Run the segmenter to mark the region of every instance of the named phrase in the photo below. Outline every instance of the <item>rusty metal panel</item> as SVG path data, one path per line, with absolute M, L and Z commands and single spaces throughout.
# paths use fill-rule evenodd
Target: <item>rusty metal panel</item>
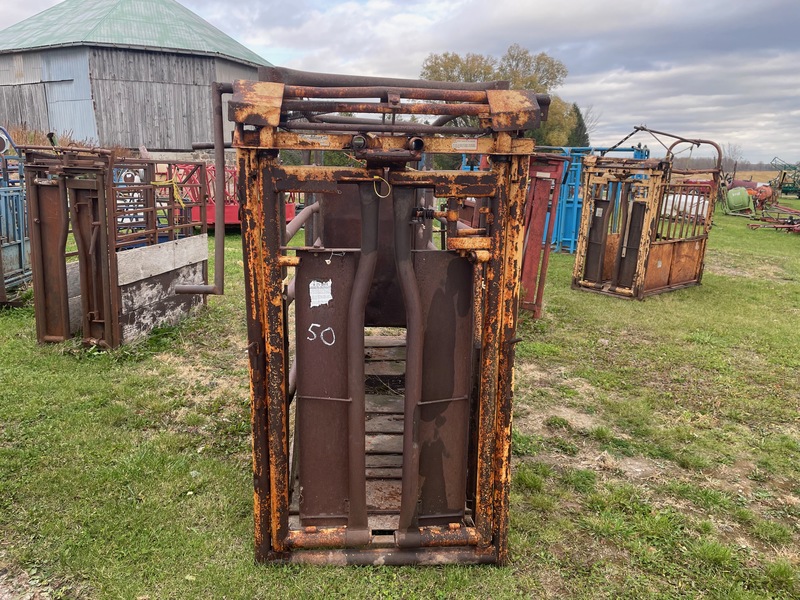
M 397 280 L 394 256 L 392 206 L 391 202 L 379 202 L 378 259 L 375 278 L 370 289 L 365 318 L 367 325 L 379 327 L 404 327 L 406 323 L 403 299 Z M 326 225 L 321 239 L 324 247 L 335 249 L 340 248 L 360 248 L 360 203 L 357 185 L 341 185 L 339 194 L 324 194 L 319 197 L 322 219 Z
M 591 207 L 592 220 L 589 232 L 586 256 L 586 269 L 583 276 L 586 281 L 598 283 L 603 281 L 603 269 L 605 262 L 608 233 L 608 222 L 610 214 L 610 202 L 606 200 L 595 200 Z
M 520 307 L 532 311 L 534 318 L 540 318 L 542 314 L 544 288 L 551 249 L 550 243 L 557 214 L 561 186 L 568 160 L 563 157 L 545 154 L 534 154 L 530 161 L 530 185 L 526 202 L 525 227 L 525 242 L 521 272 L 522 295 Z
M 618 236 L 619 245 L 617 262 L 615 264 L 613 273 L 608 277 L 613 279 L 618 287 L 633 288 L 637 267 L 639 263 L 640 249 L 645 222 L 647 207 L 645 202 L 635 202 L 630 203 L 630 214 L 626 215 L 625 226 Z
M 102 175 L 99 179 L 68 179 L 66 185 L 69 193 L 72 229 L 78 249 L 81 289 L 82 317 L 82 335 L 87 344 L 115 347 L 118 343 L 112 316 L 119 309 L 117 296 L 109 278 L 109 251 L 107 242 L 105 192 Z
M 672 265 L 670 271 L 670 277 L 669 284 L 672 286 L 678 286 L 697 281 L 699 274 L 702 256 L 706 240 L 702 239 L 691 239 L 677 242 L 673 246 Z
M 192 163 L 179 165 L 131 159 L 117 161 L 111 151 L 99 149 L 57 148 L 47 153 L 36 147 L 28 147 L 25 166 L 31 229 L 37 333 L 40 342 L 63 341 L 75 330 L 74 322 L 79 320 L 84 344 L 112 347 L 139 337 L 159 324 L 172 323 L 204 300 L 198 295 L 174 296 L 177 284 L 200 284 L 207 280 L 207 245 L 203 220 L 206 191 L 202 165 Z M 77 246 L 77 265 L 69 271 L 79 270 L 80 293 L 76 294 L 67 277 L 66 238 L 71 230 Z M 171 259 L 153 268 L 140 253 L 146 246 L 166 248 L 168 252 L 154 254 Z M 131 253 L 143 258 L 136 264 L 129 264 L 121 280 L 118 271 L 118 257 Z M 125 288 L 126 297 L 141 296 L 134 307 L 122 302 L 123 287 L 135 283 L 135 292 Z M 197 254 L 197 245 L 191 238 L 199 229 L 201 252 Z M 192 210 L 197 208 L 202 220 L 192 220 Z M 200 183 L 189 181 L 200 170 Z
M 602 276 L 601 279 L 603 281 L 610 280 L 615 272 L 617 254 L 620 248 L 620 244 L 621 242 L 619 233 L 609 233 L 606 238 L 606 242 L 603 254 Z
M 496 131 L 512 131 L 537 128 L 543 118 L 543 112 L 539 104 L 539 99 L 547 98 L 546 96 L 542 97 L 531 90 L 513 90 L 507 91 L 489 90 L 486 95 L 492 115 L 492 128 Z M 549 97 L 547 101 L 549 107 Z
M 460 522 L 464 516 L 466 501 L 467 456 L 472 375 L 472 310 L 473 306 L 472 267 L 469 261 L 456 255 L 434 251 L 422 251 L 415 255 L 415 265 L 420 287 L 425 333 L 423 364 L 423 377 L 419 440 L 420 448 L 420 523 L 428 525 L 445 525 L 452 522 Z
M 37 337 L 38 342 L 64 341 L 70 337 L 70 321 L 69 298 L 65 253 L 69 222 L 69 209 L 62 199 L 62 191 L 57 180 L 46 179 L 41 171 L 28 168 L 26 172 L 26 181 L 33 278 Z
M 321 377 L 299 377 L 297 384 L 297 416 L 295 433 L 301 441 L 298 445 L 300 522 L 304 525 L 343 525 L 347 523 L 348 509 L 348 426 L 347 355 L 344 350 L 347 346 L 347 315 L 358 256 L 353 252 L 329 254 L 304 250 L 299 252 L 301 263 L 297 270 L 295 308 L 295 320 L 297 345 L 296 358 L 298 373 L 325 373 Z
M 655 244 L 651 247 L 645 281 L 645 285 L 646 289 L 660 289 L 668 286 L 670 279 L 670 271 L 672 266 L 673 248 L 673 244 Z

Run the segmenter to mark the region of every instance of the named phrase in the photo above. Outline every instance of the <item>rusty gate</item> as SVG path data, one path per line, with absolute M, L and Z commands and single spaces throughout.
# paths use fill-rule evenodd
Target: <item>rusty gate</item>
M 646 296 L 699 284 L 702 277 L 707 240 L 721 173 L 721 150 L 715 142 L 682 138 L 661 132 L 652 132 L 677 138 L 668 148 L 665 158 L 644 160 L 591 156 L 585 157 L 583 186 L 584 206 L 573 274 L 573 287 L 631 298 L 642 299 Z M 716 151 L 716 166 L 710 169 L 691 170 L 674 168 L 675 149 L 686 144 L 693 146 L 709 145 Z M 710 178 L 698 181 L 689 178 L 705 173 Z
M 30 228 L 37 338 L 39 342 L 61 342 L 79 331 L 85 344 L 112 348 L 136 340 L 158 325 L 173 323 L 205 299 L 199 294 L 176 294 L 176 288 L 207 283 L 207 236 L 205 232 L 205 176 L 198 178 L 200 183 L 190 183 L 192 173 L 205 169 L 201 162 L 179 175 L 173 163 L 133 159 L 117 159 L 109 150 L 68 148 L 49 149 L 29 147 L 25 150 L 25 177 Z M 188 192 L 192 186 L 200 186 L 199 202 L 192 201 Z M 201 220 L 191 219 L 192 208 L 200 208 Z
M 343 564 L 411 564 L 503 562 L 507 560 L 508 510 L 512 376 L 525 198 L 533 141 L 520 135 L 545 117 L 548 97 L 509 89 L 501 83 L 469 84 L 328 75 L 271 68 L 261 70 L 261 82 L 242 81 L 217 86 L 219 93 L 234 93 L 229 105 L 238 157 L 247 302 L 252 404 L 256 559 Z M 490 171 L 415 170 L 423 154 L 467 152 L 490 156 Z M 287 166 L 280 162 L 281 149 L 333 152 L 342 166 Z M 284 228 L 282 195 L 304 192 L 308 205 Z M 467 197 L 476 198 L 476 226 L 458 227 Z M 298 248 L 288 243 L 304 223 L 305 239 Z
M 543 297 L 554 226 L 558 212 L 558 204 L 562 181 L 570 159 L 560 155 L 537 153 L 530 158 L 530 182 L 525 211 L 525 236 L 521 274 L 522 293 L 521 307 L 532 312 L 533 317 L 537 319 L 542 317 Z

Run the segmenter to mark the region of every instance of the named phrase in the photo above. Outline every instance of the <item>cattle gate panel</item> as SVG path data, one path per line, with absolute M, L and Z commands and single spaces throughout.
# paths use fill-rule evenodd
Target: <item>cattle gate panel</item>
M 158 325 L 174 323 L 203 301 L 201 294 L 176 294 L 176 285 L 198 285 L 207 282 L 207 237 L 205 231 L 205 180 L 203 163 L 184 165 L 181 172 L 174 163 L 135 159 L 117 159 L 110 150 L 61 148 L 49 151 L 29 147 L 25 153 L 26 184 L 34 270 L 34 302 L 39 342 L 65 341 L 80 329 L 83 343 L 111 348 L 137 340 Z M 67 252 L 68 244 L 75 244 L 76 250 Z M 202 219 L 192 219 L 193 208 Z
M 30 246 L 24 188 L 21 184 L 22 172 L 21 160 L 17 156 L 3 154 L 0 149 L 0 304 L 16 301 L 11 296 L 11 292 L 31 280 Z

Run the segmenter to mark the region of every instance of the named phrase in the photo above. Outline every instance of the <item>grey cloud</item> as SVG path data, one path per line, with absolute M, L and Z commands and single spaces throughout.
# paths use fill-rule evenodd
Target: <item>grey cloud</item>
M 276 64 L 309 70 L 408 77 L 417 77 L 427 54 L 447 51 L 502 55 L 511 43 L 519 43 L 535 52 L 544 51 L 564 62 L 570 71 L 564 86 L 555 93 L 585 108 L 590 106 L 601 117 L 592 139 L 596 143 L 613 143 L 640 123 L 686 135 L 740 144 L 748 159 L 769 161 L 776 153 L 791 162 L 800 160 L 800 115 L 794 95 L 800 86 L 798 76 L 800 4 L 797 0 L 762 0 L 758 3 L 723 0 L 572 0 L 568 2 L 505 0 L 246 0 L 226 4 L 213 0 L 181 0 L 190 9 Z M 54 0 L 37 0 L 12 7 L 9 24 L 54 4 Z

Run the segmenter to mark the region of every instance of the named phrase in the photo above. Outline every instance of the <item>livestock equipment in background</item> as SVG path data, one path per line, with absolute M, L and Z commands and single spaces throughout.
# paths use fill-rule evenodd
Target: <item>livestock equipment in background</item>
M 24 188 L 21 184 L 23 176 L 22 162 L 19 156 L 19 152 L 12 140 L 10 134 L 0 126 L 0 305 L 18 302 L 12 296 L 13 292 L 31 280 L 32 275 L 30 257 L 30 243 L 25 203 Z
M 552 239 L 565 170 L 571 166 L 570 157 L 554 154 L 535 153 L 530 159 L 530 181 L 525 212 L 525 238 L 521 271 L 522 296 L 520 304 L 523 309 L 531 310 L 534 319 L 542 317 L 543 296 L 551 246 L 548 240 Z
M 689 139 L 643 128 L 636 129 L 676 139 L 668 148 L 666 158 L 641 160 L 591 156 L 584 159 L 585 173 L 583 182 L 585 211 L 583 215 L 573 275 L 573 287 L 624 297 L 641 299 L 653 294 L 699 284 L 702 277 L 707 239 L 720 179 L 722 154 L 718 144 L 707 140 Z M 691 148 L 709 144 L 716 153 L 716 166 L 709 170 L 678 170 L 673 165 L 676 150 L 689 144 Z M 689 182 L 685 179 L 707 173 L 710 180 Z
M 645 159 L 649 157 L 649 148 L 640 144 L 636 146 L 624 147 L 551 147 L 541 146 L 536 150 L 558 155 L 563 155 L 569 162 L 564 182 L 560 189 L 554 221 L 552 229 L 548 223 L 553 217 L 548 218 L 547 230 L 551 230 L 549 239 L 554 251 L 574 253 L 577 246 L 578 236 L 581 220 L 583 201 L 581 186 L 583 175 L 583 159 L 587 156 L 598 155 L 603 156 L 608 155 L 624 157 L 631 154 L 633 159 Z
M 758 215 L 753 217 L 756 220 L 761 221 L 761 223 L 749 223 L 747 228 L 754 229 L 771 229 L 785 231 L 788 233 L 800 233 L 800 210 L 776 203 L 774 203 L 769 207 L 763 209 Z
M 227 166 L 223 169 L 224 175 L 224 182 L 218 180 L 216 164 L 208 164 L 205 168 L 207 196 L 206 211 L 206 222 L 209 227 L 216 227 L 216 185 L 222 185 L 222 196 L 224 200 L 224 227 L 240 227 L 238 193 L 238 177 L 236 168 Z M 201 219 L 199 193 L 201 188 L 199 184 L 199 172 L 194 169 L 194 163 L 176 165 L 179 174 L 185 174 L 189 177 L 188 181 L 196 185 L 188 189 L 190 197 L 197 205 L 193 208 L 192 219 L 197 220 Z M 286 203 L 285 210 L 287 222 L 294 218 L 296 203 L 294 197 L 288 197 Z M 206 147 L 206 144 L 197 144 L 201 147 Z
M 140 159 L 116 159 L 111 151 L 98 149 L 26 147 L 25 152 L 25 178 L 31 237 L 37 338 L 39 342 L 61 342 L 81 330 L 83 343 L 111 348 L 134 341 L 159 325 L 174 323 L 205 300 L 197 293 L 177 295 L 181 287 L 206 284 L 208 246 L 205 223 L 204 164 L 196 163 L 190 174 L 200 173 L 199 183 L 189 183 L 189 174 L 179 175 L 174 164 Z M 199 187 L 199 203 L 191 200 L 188 189 Z M 199 207 L 201 219 L 192 219 L 192 208 Z
M 205 184 L 202 189 L 207 190 L 206 221 L 208 226 L 216 226 L 216 186 L 221 185 L 221 196 L 224 200 L 224 226 L 240 226 L 237 184 L 237 172 L 235 167 L 224 166 L 223 177 L 219 179 L 216 165 L 208 164 L 202 172 L 205 176 Z M 200 212 L 201 208 L 200 198 L 196 196 L 201 189 L 199 178 L 201 173 L 195 169 L 192 163 L 177 165 L 178 172 L 188 179 L 194 185 L 189 191 L 190 196 L 197 205 L 193 208 L 192 220 L 201 220 Z
M 512 377 L 525 199 L 533 141 L 520 135 L 543 119 L 550 98 L 525 91 L 509 91 L 504 83 L 468 84 L 329 75 L 270 68 L 260 70 L 260 80 L 216 85 L 219 93 L 234 93 L 229 105 L 240 172 L 252 403 L 256 560 L 340 564 L 504 563 L 507 559 Z M 425 171 L 412 168 L 425 153 L 460 154 L 464 151 L 489 157 L 489 171 Z M 280 150 L 346 151 L 356 166 L 287 166 L 278 159 Z M 307 193 L 306 207 L 284 228 L 283 194 Z M 477 226 L 457 226 L 467 197 L 476 198 Z M 304 223 L 307 245 L 290 250 L 286 245 Z M 472 126 L 445 125 L 457 116 L 474 117 Z M 431 115 L 432 125 L 403 119 L 408 114 Z M 290 331 L 289 306 L 294 310 L 294 329 Z M 434 219 L 445 224 L 434 236 Z M 216 144 L 223 144 L 221 128 L 217 128 Z
M 551 239 L 559 205 L 559 198 L 565 171 L 571 160 L 568 156 L 535 152 L 531 157 L 529 168 L 530 179 L 525 208 L 524 228 L 525 232 L 520 280 L 522 284 L 520 307 L 532 312 L 533 318 L 540 318 L 542 314 L 544 288 L 551 247 L 547 240 Z M 479 227 L 481 217 L 476 199 L 466 198 L 463 202 L 458 226 L 462 228 Z M 462 163 L 462 171 L 487 170 L 489 166 L 486 157 L 478 157 L 474 155 L 464 155 Z
M 782 195 L 795 195 L 800 199 L 800 163 L 791 164 L 775 156 L 771 162 L 772 166 L 779 171 L 778 176 L 770 182 L 776 198 Z

